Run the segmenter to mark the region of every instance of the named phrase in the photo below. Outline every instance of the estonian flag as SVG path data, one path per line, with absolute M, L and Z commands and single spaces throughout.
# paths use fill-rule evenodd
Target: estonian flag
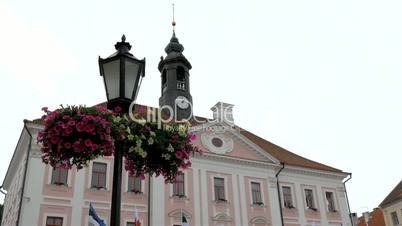
M 186 218 L 183 212 L 182 213 L 182 226 L 189 226 L 189 223 L 188 223 Z
M 102 219 L 96 214 L 96 212 L 91 203 L 90 202 L 89 211 L 88 226 L 106 226 L 106 225 Z

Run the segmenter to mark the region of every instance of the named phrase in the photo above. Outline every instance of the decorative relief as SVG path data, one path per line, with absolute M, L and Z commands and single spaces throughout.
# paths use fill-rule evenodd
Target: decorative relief
M 207 149 L 214 153 L 219 154 L 225 154 L 230 152 L 233 151 L 233 142 L 232 138 L 226 136 L 222 133 L 212 132 L 214 133 L 205 133 L 201 134 L 201 141 L 203 146 Z
M 221 221 L 228 222 L 232 221 L 232 216 L 231 218 L 228 214 L 224 213 L 217 213 L 213 218 L 212 216 L 212 220 L 215 221 Z

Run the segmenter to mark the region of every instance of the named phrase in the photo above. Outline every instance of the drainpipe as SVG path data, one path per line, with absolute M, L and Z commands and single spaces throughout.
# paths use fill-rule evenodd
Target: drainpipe
M 352 226 L 355 226 L 353 222 L 352 215 L 350 210 L 350 206 L 348 198 L 348 194 L 347 192 L 346 185 L 345 185 L 352 177 L 352 173 L 348 173 L 348 177 L 349 176 L 347 180 L 343 182 L 344 189 L 346 197 L 347 203 L 348 208 L 349 216 L 351 223 Z
M 8 194 L 6 192 L 2 190 L 3 186 L 2 184 L 0 187 L 0 192 L 6 196 Z
M 28 165 L 29 161 L 29 157 L 31 149 L 32 141 L 32 135 L 29 130 L 26 124 L 26 123 L 30 121 L 27 120 L 24 120 L 24 127 L 30 137 L 26 159 L 24 173 L 22 185 L 21 197 L 20 198 L 19 206 L 17 219 L 16 226 L 19 226 L 20 224 L 21 213 L 23 198 L 24 198 L 25 188 L 26 178 Z
M 281 221 L 281 225 L 284 226 L 283 212 L 282 209 L 282 202 L 280 192 L 279 180 L 278 177 L 281 172 L 285 167 L 285 163 L 281 162 L 283 163 L 281 163 L 282 165 L 281 169 L 277 172 L 275 176 L 276 176 L 277 185 L 277 189 L 279 201 L 279 206 Z

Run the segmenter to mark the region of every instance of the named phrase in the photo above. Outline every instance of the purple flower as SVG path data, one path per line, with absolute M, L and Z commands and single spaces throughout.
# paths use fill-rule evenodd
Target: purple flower
M 47 113 L 49 112 L 48 107 L 43 107 L 41 110 Z

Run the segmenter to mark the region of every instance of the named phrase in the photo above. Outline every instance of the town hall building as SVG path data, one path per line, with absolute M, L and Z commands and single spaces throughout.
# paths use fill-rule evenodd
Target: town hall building
M 177 110 L 174 115 L 179 119 L 191 118 L 192 124 L 191 131 L 198 135 L 194 143 L 204 151 L 203 155 L 192 156 L 192 166 L 179 176 L 174 184 L 165 184 L 162 177 L 146 177 L 144 181 L 131 176 L 123 169 L 121 220 L 121 226 L 133 226 L 133 214 L 138 211 L 142 225 L 163 226 L 180 226 L 183 214 L 191 226 L 343 226 L 351 225 L 347 195 L 344 182 L 351 175 L 338 169 L 307 159 L 282 148 L 251 132 L 243 129 L 234 123 L 233 105 L 219 102 L 212 108 L 212 115 L 210 119 L 193 117 L 192 106 L 193 98 L 190 91 L 190 76 L 191 64 L 183 54 L 184 49 L 174 33 L 165 50 L 167 54 L 160 62 L 158 66 L 161 73 L 161 96 L 159 100 L 160 107 L 169 106 Z M 70 170 L 50 167 L 42 162 L 40 148 L 36 141 L 38 132 L 43 128 L 41 120 L 26 121 L 1 187 L 7 192 L 4 204 L 4 212 L 1 226 L 72 226 L 87 225 L 90 202 L 108 226 L 110 219 L 113 156 L 93 160 L 88 167 L 78 170 L 74 168 Z

